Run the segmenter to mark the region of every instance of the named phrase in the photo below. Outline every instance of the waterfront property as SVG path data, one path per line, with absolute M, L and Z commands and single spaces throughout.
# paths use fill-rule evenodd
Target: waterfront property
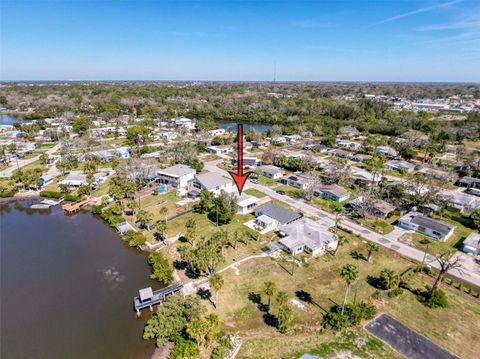
M 415 231 L 430 237 L 434 239 L 442 241 L 446 241 L 453 233 L 455 229 L 455 226 L 446 223 L 423 215 L 419 213 L 415 212 L 410 212 L 398 220 L 398 226 L 405 229 Z
M 198 195 L 201 191 L 205 190 L 213 193 L 218 196 L 222 191 L 229 193 L 231 193 L 233 189 L 233 186 L 231 178 L 224 177 L 223 175 L 216 172 L 210 172 L 203 174 L 199 175 L 195 175 L 194 180 L 190 181 L 188 186 L 189 190 L 189 194 L 194 196 Z
M 187 191 L 188 183 L 194 179 L 196 172 L 196 170 L 186 165 L 179 164 L 157 171 L 157 182 L 177 188 L 177 192 L 184 193 Z
M 153 305 L 157 305 L 165 301 L 166 296 L 173 294 L 180 291 L 183 287 L 183 284 L 181 282 L 177 282 L 165 288 L 159 290 L 153 291 L 151 287 L 145 288 L 139 290 L 139 296 L 134 297 L 134 308 L 139 315 L 141 309 L 149 308 L 151 312 L 153 309 Z

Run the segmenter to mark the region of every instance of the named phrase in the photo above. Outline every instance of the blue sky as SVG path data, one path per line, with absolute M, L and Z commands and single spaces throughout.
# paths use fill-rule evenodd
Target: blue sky
M 278 81 L 446 81 L 480 82 L 480 0 L 354 1 L 256 1 L 204 1 L 200 2 L 174 1 L 83 1 L 1 0 L 0 79 L 6 80 L 272 80 L 275 62 Z

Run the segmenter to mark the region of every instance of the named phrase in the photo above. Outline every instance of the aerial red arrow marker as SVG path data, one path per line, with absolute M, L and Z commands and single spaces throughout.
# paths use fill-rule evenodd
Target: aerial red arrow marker
M 237 173 L 229 172 L 235 182 L 237 188 L 240 196 L 244 186 L 247 179 L 252 172 L 243 173 L 243 124 L 237 124 Z

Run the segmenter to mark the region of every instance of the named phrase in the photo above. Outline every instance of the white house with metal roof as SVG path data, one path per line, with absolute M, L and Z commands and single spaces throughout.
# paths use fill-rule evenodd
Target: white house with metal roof
M 398 220 L 398 226 L 405 229 L 415 231 L 430 237 L 434 239 L 442 241 L 446 241 L 453 233 L 456 227 L 455 226 L 423 215 L 417 212 L 410 212 L 405 215 Z

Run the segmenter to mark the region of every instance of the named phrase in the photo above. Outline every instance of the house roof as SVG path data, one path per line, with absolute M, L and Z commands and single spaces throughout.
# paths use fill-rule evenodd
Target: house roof
M 276 173 L 280 173 L 281 171 L 282 170 L 278 167 L 273 165 L 264 165 L 259 168 L 264 172 L 275 174 Z
M 280 240 L 281 244 L 291 249 L 294 249 L 304 245 L 313 250 L 318 249 L 335 241 L 336 237 L 332 232 L 328 231 L 328 227 L 320 223 L 307 218 L 302 218 L 302 219 L 289 224 L 285 225 L 280 228 L 282 232 L 286 234 L 286 237 Z
M 412 169 L 412 171 L 415 167 L 415 165 L 411 163 L 405 161 L 395 160 L 390 160 L 392 161 L 388 161 L 386 164 L 393 167 L 401 168 Z
M 440 233 L 444 235 L 448 234 L 454 226 L 438 220 L 428 217 L 424 216 L 419 213 L 413 212 L 409 213 L 400 219 L 401 221 L 408 222 L 427 228 Z
M 396 207 L 383 200 L 379 200 L 373 205 L 373 209 L 380 211 L 383 213 L 388 214 L 394 211 Z M 363 201 L 363 198 L 364 197 L 360 196 L 349 202 L 349 204 L 355 207 L 357 206 L 361 206 Z
M 339 198 L 343 197 L 349 194 L 349 193 L 347 190 L 340 186 L 335 184 L 331 185 L 325 185 L 320 187 L 319 190 L 319 191 L 323 192 L 327 192 L 332 194 Z
M 237 205 L 241 207 L 247 207 L 258 202 L 259 200 L 259 198 L 242 193 L 240 197 L 238 197 L 237 201 Z
M 147 288 L 140 289 L 139 292 L 140 300 L 143 301 L 149 299 L 151 299 L 153 296 L 153 292 L 151 287 L 147 287 Z
M 195 179 L 207 190 L 211 190 L 219 187 L 229 183 L 231 182 L 231 178 L 227 178 L 220 174 L 215 172 L 211 172 L 195 176 Z
M 480 249 L 480 234 L 478 233 L 470 233 L 467 238 L 463 241 L 463 245 L 467 245 L 474 248 Z
M 177 165 L 172 166 L 158 171 L 158 174 L 163 174 L 174 177 L 181 177 L 187 175 L 187 174 L 196 173 L 196 170 L 192 168 L 189 166 L 181 164 L 177 164 Z
M 281 224 L 286 224 L 294 221 L 302 217 L 302 215 L 298 213 L 280 206 L 276 204 L 270 203 L 269 203 L 257 208 L 255 212 L 256 216 L 262 215 L 266 215 L 276 220 Z

